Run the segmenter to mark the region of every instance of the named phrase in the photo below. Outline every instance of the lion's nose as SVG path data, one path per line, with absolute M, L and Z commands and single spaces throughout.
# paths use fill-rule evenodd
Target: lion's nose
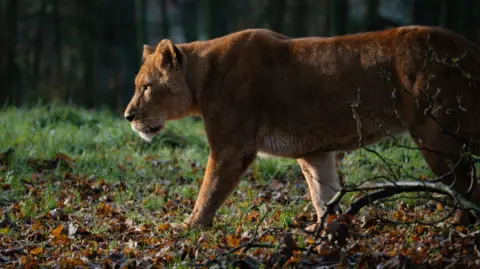
M 125 118 L 130 122 L 132 122 L 135 118 L 135 113 L 131 113 L 133 114 L 125 115 Z

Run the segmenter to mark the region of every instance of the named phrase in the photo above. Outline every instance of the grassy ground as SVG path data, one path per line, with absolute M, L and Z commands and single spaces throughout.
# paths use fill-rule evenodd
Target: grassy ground
M 339 247 L 332 243 L 315 241 L 312 235 L 304 232 L 303 228 L 315 220 L 314 210 L 309 201 L 306 184 L 294 160 L 272 158 L 256 160 L 239 186 L 218 213 L 212 228 L 178 233 L 171 230 L 168 223 L 183 221 L 192 209 L 204 171 L 208 150 L 201 122 L 189 118 L 168 124 L 166 130 L 149 144 L 142 141 L 130 128 L 127 122 L 108 111 L 93 111 L 58 105 L 44 105 L 27 108 L 3 108 L 0 112 L 0 164 L 0 263 L 1 267 L 52 266 L 59 264 L 66 267 L 85 266 L 121 266 L 146 267 L 152 264 L 168 267 L 187 268 L 198 265 L 271 267 L 275 265 L 303 267 L 310 263 L 341 263 L 345 267 L 363 264 L 374 265 L 402 255 L 416 263 L 442 266 L 460 258 L 473 262 L 476 258 L 474 243 L 463 242 L 460 234 L 472 231 L 476 228 L 452 228 L 448 221 L 432 226 L 417 224 L 402 225 L 396 221 L 429 220 L 443 217 L 449 213 L 448 206 L 415 195 L 394 201 L 385 201 L 364 211 L 355 219 L 356 235 L 351 237 L 346 247 Z M 392 164 L 387 165 L 376 155 L 363 149 L 347 154 L 339 164 L 339 168 L 347 184 L 354 184 L 371 177 L 389 173 L 390 169 L 404 178 L 418 178 L 431 176 L 418 152 L 397 147 L 391 139 L 371 147 Z M 252 240 L 262 244 L 243 251 L 233 249 Z M 320 243 L 309 256 L 305 251 L 310 245 Z M 403 138 L 396 142 L 411 145 L 410 138 Z M 350 195 L 343 201 L 347 205 L 355 196 Z

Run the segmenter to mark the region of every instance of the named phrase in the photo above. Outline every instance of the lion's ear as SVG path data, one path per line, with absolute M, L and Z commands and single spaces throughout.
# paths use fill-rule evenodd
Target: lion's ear
M 156 53 L 160 54 L 162 57 L 162 64 L 165 65 L 170 65 L 174 68 L 181 68 L 182 60 L 182 54 L 178 47 L 174 45 L 172 41 L 168 39 L 163 39 L 158 45 L 156 49 Z
M 144 59 L 151 54 L 155 52 L 155 48 L 151 46 L 145 44 L 144 46 L 143 44 L 143 56 L 142 54 L 143 59 Z

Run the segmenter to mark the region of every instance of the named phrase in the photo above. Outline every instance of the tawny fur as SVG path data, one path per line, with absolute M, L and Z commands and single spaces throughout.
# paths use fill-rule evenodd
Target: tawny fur
M 205 178 L 192 213 L 182 227 L 211 225 L 215 213 L 236 186 L 244 172 L 259 152 L 298 159 L 308 183 L 312 200 L 318 215 L 322 214 L 324 205 L 341 186 L 334 166 L 333 151 L 351 150 L 374 143 L 387 136 L 409 132 L 421 149 L 429 168 L 438 176 L 450 172 L 448 163 L 459 164 L 454 174 L 443 179 L 446 184 L 454 183 L 455 190 L 468 192 L 476 202 L 480 197 L 475 179 L 471 193 L 472 172 L 467 158 L 462 154 L 464 146 L 480 155 L 479 138 L 479 105 L 480 47 L 453 32 L 433 27 L 408 26 L 383 31 L 327 38 L 309 38 L 291 39 L 271 31 L 259 29 L 242 31 L 212 40 L 176 45 L 165 39 L 155 48 L 146 46 L 144 50 L 144 62 L 137 76 L 135 94 L 126 110 L 125 115 L 136 114 L 131 126 L 149 139 L 168 121 L 194 114 L 203 116 L 210 153 Z

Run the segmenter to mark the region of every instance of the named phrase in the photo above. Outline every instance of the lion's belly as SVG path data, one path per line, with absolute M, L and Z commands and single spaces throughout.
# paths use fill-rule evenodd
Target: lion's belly
M 311 134 L 308 135 L 295 133 L 294 131 L 290 132 L 282 131 L 274 131 L 266 133 L 260 137 L 258 148 L 259 152 L 264 153 L 269 155 L 289 157 L 298 157 L 314 151 L 329 151 L 338 149 L 349 142 L 338 139 L 338 140 L 329 138 L 325 135 Z
M 301 138 L 291 134 L 278 132 L 274 132 L 263 136 L 260 140 L 258 148 L 259 152 L 265 153 L 269 155 L 286 156 L 297 156 L 312 149 L 315 143 L 309 139 Z
M 257 148 L 259 152 L 269 155 L 288 157 L 298 157 L 316 151 L 349 151 L 354 150 L 360 147 L 360 138 L 356 129 L 349 132 L 345 132 L 342 136 L 335 133 L 324 132 L 320 133 L 300 134 L 293 131 L 277 131 L 265 132 L 260 137 L 259 135 Z M 387 136 L 385 129 L 372 128 L 364 133 L 362 137 L 362 144 L 367 145 L 375 143 Z M 398 135 L 404 133 L 406 129 L 399 127 L 393 127 L 388 130 L 390 135 Z

